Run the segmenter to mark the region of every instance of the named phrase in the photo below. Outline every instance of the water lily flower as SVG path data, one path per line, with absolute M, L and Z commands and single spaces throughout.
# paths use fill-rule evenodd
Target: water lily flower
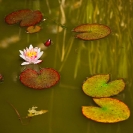
M 40 48 L 37 47 L 33 48 L 32 44 L 28 47 L 30 48 L 25 47 L 27 48 L 22 51 L 23 50 L 19 50 L 20 54 L 20 57 L 24 59 L 26 62 L 23 62 L 21 65 L 36 64 L 40 63 L 41 62 L 43 61 L 38 59 L 42 56 L 43 52 L 42 50 L 40 53 Z

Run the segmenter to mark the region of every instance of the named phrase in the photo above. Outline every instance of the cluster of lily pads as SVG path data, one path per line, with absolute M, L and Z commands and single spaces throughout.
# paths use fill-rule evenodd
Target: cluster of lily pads
M 42 28 L 38 25 L 35 25 L 42 21 L 43 17 L 42 13 L 39 11 L 38 10 L 34 11 L 33 11 L 29 9 L 21 9 L 23 10 L 18 10 L 8 14 L 5 18 L 5 22 L 10 25 L 18 23 L 20 23 L 20 26 L 23 27 L 27 27 L 27 33 L 35 33 L 40 31 L 41 29 Z M 110 34 L 111 31 L 109 27 L 105 25 L 99 24 L 84 24 L 80 25 L 76 27 L 71 31 L 73 31 L 77 33 L 76 38 L 82 39 L 85 40 L 94 40 L 103 38 Z M 63 26 L 61 25 L 60 25 L 61 27 Z
M 125 86 L 123 79 L 119 79 L 109 82 L 109 74 L 105 74 L 107 75 L 96 75 L 89 78 L 84 82 L 82 88 L 84 92 L 84 93 L 93 98 L 94 102 L 99 106 L 82 106 L 82 113 L 88 118 L 98 122 L 109 123 L 113 123 L 121 121 L 128 119 L 130 115 L 130 111 L 127 105 L 121 101 L 117 99 L 113 98 L 110 97 L 116 95 L 119 93 L 124 90 Z M 43 68 L 39 70 L 38 71 L 31 68 L 26 69 L 20 73 L 20 81 L 25 85 L 31 88 L 39 90 L 52 87 L 53 86 L 57 84 L 60 79 L 60 77 L 59 73 L 55 70 L 51 68 Z M 14 24 L 19 23 L 21 27 L 27 27 L 27 32 L 30 33 L 34 33 L 40 31 L 41 27 L 37 25 L 38 23 L 42 21 L 43 17 L 42 13 L 39 11 L 33 11 L 29 9 L 25 9 L 21 10 L 15 11 L 9 14 L 5 17 L 5 22 L 10 25 Z M 101 24 L 83 24 L 74 28 L 72 31 L 76 32 L 76 38 L 78 38 L 84 40 L 95 40 L 103 38 L 109 35 L 111 32 L 110 28 L 108 26 Z M 20 57 L 24 59 L 26 61 L 21 64 L 22 65 L 37 64 L 42 62 L 43 61 L 38 59 L 43 55 L 43 51 L 40 50 L 40 48 L 36 47 L 35 48 L 31 45 L 27 48 L 22 51 L 20 49 Z M 43 114 L 44 113 L 48 111 L 44 110 L 38 111 L 34 110 L 38 107 L 32 107 L 32 108 L 28 110 L 29 114 L 28 117 L 31 117 L 35 115 Z M 3 79 L 1 75 L 0 80 Z M 48 44 L 49 46 L 49 41 Z
M 119 79 L 112 81 L 109 82 L 110 75 L 108 74 L 104 74 L 106 75 L 96 75 L 89 78 L 84 82 L 82 88 L 84 93 L 89 96 L 93 98 L 94 102 L 99 106 L 82 106 L 82 111 L 83 115 L 90 119 L 98 122 L 107 123 L 113 123 L 121 121 L 128 119 L 130 115 L 130 111 L 127 105 L 121 101 L 117 99 L 113 98 L 110 97 L 116 95 L 119 93 L 124 90 L 125 86 L 123 79 Z
M 21 27 L 27 27 L 27 32 L 30 33 L 34 33 L 40 31 L 41 27 L 35 24 L 38 24 L 41 20 L 42 22 L 43 17 L 42 13 L 39 11 L 38 10 L 34 11 L 33 11 L 29 9 L 21 9 L 23 10 L 18 10 L 13 12 L 9 14 L 5 17 L 5 22 L 10 25 L 14 24 L 19 23 Z

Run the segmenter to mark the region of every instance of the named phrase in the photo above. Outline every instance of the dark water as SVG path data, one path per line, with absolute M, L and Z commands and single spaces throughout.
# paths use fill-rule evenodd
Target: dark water
M 0 0 L 0 62 L 0 71 L 4 76 L 4 81 L 0 85 L 0 132 L 5 133 L 62 133 L 126 133 L 124 132 L 132 133 L 133 129 L 132 125 L 133 121 L 132 113 L 133 109 L 133 73 L 132 69 L 133 63 L 133 37 L 132 39 L 133 31 L 133 0 L 97 0 L 73 0 L 69 1 L 61 0 L 63 1 L 54 0 L 56 1 L 44 0 L 25 0 L 21 1 L 13 0 Z M 112 80 L 123 78 L 126 84 L 125 90 L 123 92 L 116 96 L 116 98 L 121 100 L 129 106 L 131 113 L 131 117 L 127 120 L 119 123 L 109 124 L 98 123 L 88 119 L 83 116 L 81 110 L 81 106 L 86 105 L 94 105 L 93 100 L 82 92 L 82 85 L 86 78 L 87 77 L 97 74 L 109 74 L 110 74 Z M 61 79 L 57 85 L 49 89 L 39 91 L 31 89 L 21 84 L 19 80 L 19 75 L 23 68 L 20 64 L 24 61 L 19 58 L 19 50 L 23 50 L 25 47 L 29 47 L 30 43 L 31 45 L 41 47 L 45 54 L 40 58 L 44 61 L 40 65 L 40 67 L 48 67 L 56 69 L 60 73 Z M 46 21 L 40 23 L 42 29 L 40 32 L 33 34 L 28 34 L 25 32 L 25 28 L 19 27 L 18 23 L 14 25 L 9 25 L 5 23 L 4 19 L 7 14 L 20 9 L 27 9 L 40 10 L 47 19 Z M 111 29 L 111 34 L 107 37 L 103 39 L 92 41 L 85 41 L 77 39 L 73 36 L 75 35 L 71 30 L 76 26 L 84 23 L 98 23 L 108 25 Z M 33 106 L 37 106 L 40 109 L 45 109 L 50 112 L 39 116 L 33 117 L 28 125 L 22 125 L 18 118 L 17 114 L 7 102 L 8 101 L 13 104 L 19 112 L 21 116 L 26 116 L 28 112 L 26 111 Z M 52 40 L 53 44 L 45 50 L 43 44 L 49 37 Z M 61 25 L 66 25 L 63 29 Z M 24 122 L 28 122 L 25 119 Z

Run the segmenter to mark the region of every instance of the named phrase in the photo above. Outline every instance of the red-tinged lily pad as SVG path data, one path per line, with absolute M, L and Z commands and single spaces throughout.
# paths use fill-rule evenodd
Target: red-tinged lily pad
M 9 24 L 14 24 L 20 22 L 20 26 L 32 26 L 38 23 L 42 20 L 43 17 L 41 12 L 37 10 L 38 11 L 33 11 L 29 9 L 24 9 L 22 10 L 18 10 L 13 12 L 9 14 L 5 17 L 5 22 Z
M 58 72 L 55 70 L 51 68 L 43 68 L 38 72 L 32 69 L 27 69 L 23 71 L 20 75 L 20 81 L 25 85 L 31 88 L 40 90 L 42 89 L 49 88 L 53 86 L 58 83 L 59 79 L 60 81 L 60 76 Z
M 100 98 L 103 97 L 109 97 L 115 95 L 116 95 L 122 91 L 123 89 L 124 91 L 125 85 L 125 84 L 123 80 L 124 79 L 119 79 L 109 82 L 108 82 L 110 77 L 109 76 L 111 75 L 107 74 L 103 75 L 105 74 L 101 75 L 96 75 L 89 78 L 84 82 L 82 88 L 85 94 L 89 95 L 88 96 Z
M 110 34 L 111 32 L 110 28 L 108 26 L 100 24 L 84 24 L 80 25 L 74 28 L 73 31 L 79 33 L 76 35 L 76 39 L 77 38 L 85 40 L 95 40 L 103 38 Z
M 3 76 L 4 75 L 0 74 L 0 82 L 3 81 Z
M 31 13 L 31 10 L 29 9 L 25 9 L 23 10 L 19 10 L 11 13 L 6 16 L 5 19 L 6 23 L 10 24 L 14 24 L 19 22 L 24 18 Z
M 26 29 L 27 31 L 27 33 L 35 33 L 40 31 L 41 29 L 41 27 L 37 25 L 35 26 L 30 26 Z
M 96 104 L 100 106 L 99 107 L 93 106 L 82 106 L 82 111 L 83 115 L 90 119 L 98 122 L 107 123 L 113 123 L 123 121 L 129 118 L 130 114 L 130 111 L 127 105 L 121 101 L 113 98 L 98 98 L 100 99 L 95 98 L 93 99 Z

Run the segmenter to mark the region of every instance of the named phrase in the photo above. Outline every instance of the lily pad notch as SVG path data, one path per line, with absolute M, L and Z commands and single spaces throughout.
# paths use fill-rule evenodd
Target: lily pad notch
M 38 23 L 42 20 L 43 16 L 41 12 L 39 10 L 33 11 L 29 9 L 24 9 L 22 10 L 18 10 L 13 12 L 9 14 L 5 17 L 5 21 L 6 23 L 11 25 L 13 24 L 20 23 L 20 26 L 24 27 L 22 26 L 28 26 L 26 27 L 36 25 Z
M 95 75 L 91 77 L 88 78 L 83 84 L 82 88 L 85 94 L 92 97 L 94 101 L 98 106 L 82 106 L 82 114 L 86 117 L 97 122 L 108 123 L 113 123 L 123 121 L 128 119 L 130 115 L 130 111 L 127 105 L 121 101 L 114 98 L 108 98 L 110 97 L 118 94 L 122 91 L 123 91 L 125 87 L 125 83 L 123 79 L 119 79 L 115 80 L 109 82 L 110 76 L 109 74 L 103 74 L 99 75 Z
M 14 24 L 19 23 L 21 27 L 30 27 L 28 28 L 27 29 L 27 33 L 33 33 L 37 32 L 41 30 L 41 28 L 42 27 L 38 26 L 35 25 L 42 21 L 43 17 L 42 13 L 38 10 L 34 11 L 29 9 L 21 9 L 23 10 L 18 10 L 13 12 L 9 14 L 5 17 L 5 22 L 10 25 Z
M 22 83 L 26 86 L 30 88 L 40 90 L 48 88 L 50 88 L 58 83 L 60 79 L 60 77 L 59 73 L 55 70 L 51 68 L 43 68 L 38 72 L 34 70 L 29 68 L 30 69 L 27 69 L 22 72 L 21 71 L 20 78 L 21 83 Z
M 94 102 L 98 105 L 99 105 L 99 107 L 93 106 L 82 106 L 82 111 L 83 115 L 84 115 L 88 118 L 95 121 L 105 123 L 114 123 L 118 122 L 123 121 L 129 118 L 130 114 L 130 110 L 129 110 L 128 106 L 119 100 L 112 98 L 93 98 Z
M 102 24 L 84 24 L 80 25 L 76 27 L 71 31 L 73 31 L 77 33 L 76 38 L 78 38 L 84 40 L 95 40 L 103 38 L 107 36 L 111 33 L 111 29 L 107 26 Z
M 92 97 L 100 98 L 104 97 L 108 97 L 116 95 L 122 91 L 124 90 L 125 86 L 125 81 L 124 83 L 123 79 L 119 79 L 112 81 L 109 82 L 110 76 L 109 74 L 103 74 L 99 75 L 95 75 L 87 79 L 83 84 L 82 88 L 85 94 Z

